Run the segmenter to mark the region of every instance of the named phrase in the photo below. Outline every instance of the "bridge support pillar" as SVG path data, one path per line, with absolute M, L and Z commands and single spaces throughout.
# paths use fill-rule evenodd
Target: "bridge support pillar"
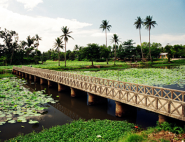
M 71 97 L 76 97 L 76 89 L 75 88 L 71 88 Z
M 32 75 L 30 73 L 29 75 L 29 79 L 31 80 L 32 79 Z
M 25 74 L 25 78 L 28 78 L 28 74 L 26 72 Z
M 63 85 L 58 83 L 58 92 L 65 90 L 66 90 L 66 86 Z
M 160 124 L 167 121 L 167 116 L 161 115 L 163 114 L 158 114 L 158 118 L 160 118 L 158 120 Z
M 90 93 L 88 93 L 88 105 L 92 105 L 95 104 L 95 95 L 94 95 Z
M 25 73 L 22 73 L 22 79 L 24 77 Z
M 19 71 L 19 75 L 20 77 L 22 73 Z
M 12 72 L 14 74 L 17 72 L 13 69 Z
M 130 109 L 131 111 L 130 106 L 127 105 L 120 102 L 115 101 L 116 105 L 116 109 L 115 114 L 117 117 L 122 117 L 124 115 L 128 115 L 126 113 L 128 112 L 129 114 L 128 110 Z
M 34 82 L 35 82 L 39 81 L 39 77 L 38 77 L 34 75 Z
M 40 84 L 43 85 L 41 84 L 46 84 L 47 82 L 45 79 L 41 78 L 40 79 Z
M 53 82 L 49 80 L 48 81 L 48 87 L 52 87 L 53 86 Z

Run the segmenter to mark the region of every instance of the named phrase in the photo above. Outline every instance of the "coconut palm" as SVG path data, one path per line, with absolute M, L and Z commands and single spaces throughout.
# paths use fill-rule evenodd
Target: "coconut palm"
M 141 35 L 140 28 L 141 30 L 141 25 L 143 25 L 143 21 L 142 21 L 141 17 L 137 17 L 137 18 L 134 24 L 136 27 L 136 29 L 139 29 L 140 40 L 141 48 L 142 58 L 144 58 L 143 55 L 142 48 L 141 39 Z
M 107 24 L 110 22 L 106 20 L 102 20 L 102 25 L 101 23 L 100 28 L 102 28 L 103 32 L 105 29 L 106 42 L 106 48 L 107 46 L 107 31 L 110 31 L 110 29 L 112 26 Z M 108 59 L 106 59 L 107 61 L 107 65 L 108 63 Z
M 75 51 L 79 50 L 79 46 L 76 44 L 74 47 L 74 51 Z
M 74 38 L 69 35 L 69 34 L 73 32 L 71 31 L 69 31 L 69 27 L 68 29 L 66 25 L 64 28 L 64 25 L 61 29 L 63 33 L 64 34 L 60 36 L 64 39 L 65 43 L 65 68 L 66 66 L 66 43 L 68 42 L 68 38 L 72 38 L 72 39 Z
M 42 40 L 42 38 L 38 36 L 38 33 L 37 35 L 36 33 L 35 38 L 37 49 L 38 51 L 39 41 L 40 40 Z
M 63 43 L 62 38 L 61 40 L 58 36 L 56 40 L 55 38 L 54 49 L 55 47 L 57 51 L 58 49 L 58 66 L 60 66 L 60 48 L 63 49 L 63 46 L 62 41 Z
M 102 25 L 101 23 L 100 28 L 102 28 L 103 32 L 105 29 L 106 42 L 106 48 L 107 46 L 107 31 L 110 31 L 110 29 L 112 26 L 107 24 L 110 22 L 106 20 L 102 20 Z
M 150 31 L 151 27 L 155 27 L 156 23 L 157 25 L 156 21 L 152 21 L 152 16 L 147 16 L 144 22 L 145 28 L 149 30 L 149 48 L 150 60 L 152 61 L 151 53 L 150 44 Z
M 115 49 L 114 47 L 115 53 L 115 57 L 114 64 L 115 66 L 116 54 L 116 43 L 117 45 L 120 41 L 119 38 L 117 34 L 113 34 L 112 41 L 112 43 L 115 43 Z

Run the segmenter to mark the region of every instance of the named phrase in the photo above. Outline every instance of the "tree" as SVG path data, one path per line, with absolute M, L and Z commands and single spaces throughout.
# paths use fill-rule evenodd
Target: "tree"
M 100 47 L 100 57 L 104 57 L 104 58 L 108 59 L 110 54 L 110 50 L 109 49 L 105 47 L 105 45 L 101 46 Z
M 39 34 L 36 34 L 35 36 L 36 46 L 38 51 L 39 41 L 40 40 L 42 40 L 42 38 L 37 35 Z
M 35 39 L 35 37 L 32 37 L 31 39 L 30 35 L 25 39 L 27 40 L 26 43 L 27 47 L 25 47 L 27 56 L 28 58 L 28 56 L 35 47 L 34 43 Z
M 149 30 L 149 49 L 150 59 L 152 63 L 151 51 L 150 46 L 150 31 L 151 27 L 155 27 L 156 23 L 157 25 L 156 21 L 152 21 L 152 16 L 147 16 L 144 22 L 145 28 Z
M 134 57 L 135 56 L 136 56 L 135 50 L 136 51 L 134 46 L 133 45 L 135 44 L 131 38 L 130 40 L 124 41 L 123 44 L 122 44 L 125 50 L 124 49 L 126 57 L 129 58 L 130 61 L 130 58 Z
M 63 38 L 64 38 L 65 44 L 65 68 L 66 66 L 66 42 L 68 42 L 68 38 L 72 38 L 72 39 L 74 38 L 69 35 L 69 34 L 73 32 L 68 30 L 70 29 L 66 27 L 68 26 L 63 27 L 65 26 L 63 26 L 61 30 L 62 30 L 63 34 L 63 35 L 60 36 Z
M 92 43 L 93 44 L 88 44 L 87 47 L 83 48 L 83 53 L 86 58 L 90 60 L 91 60 L 92 64 L 93 67 L 93 61 L 97 59 L 99 59 L 100 56 L 99 51 L 100 49 L 98 44 Z
M 58 36 L 56 40 L 55 38 L 54 49 L 55 47 L 57 51 L 58 49 L 58 66 L 60 66 L 60 48 L 63 49 L 63 46 L 62 41 Z
M 14 52 L 14 51 L 18 46 L 17 42 L 18 40 L 18 33 L 17 35 L 16 31 L 10 31 L 6 29 L 4 31 L 0 31 L 0 38 L 1 38 L 5 39 L 3 40 L 4 42 L 4 46 L 2 46 L 5 52 L 6 53 L 8 54 L 5 55 L 7 60 L 8 55 L 12 54 L 11 55 L 10 60 L 10 64 L 12 64 L 12 60 Z M 13 39 L 11 38 L 15 37 L 15 41 L 13 43 Z
M 143 21 L 142 21 L 141 17 L 137 17 L 137 18 L 134 24 L 136 27 L 136 29 L 139 29 L 140 41 L 140 45 L 141 43 L 141 35 L 140 28 L 141 30 L 141 25 L 143 25 Z M 142 58 L 144 58 L 143 55 L 142 48 L 142 44 L 141 47 Z
M 172 56 L 172 50 L 171 52 L 172 46 L 168 44 L 165 46 L 165 49 L 168 54 L 167 53 L 168 61 L 170 64 L 170 59 Z
M 110 22 L 106 20 L 102 20 L 102 25 L 101 23 L 100 28 L 102 28 L 103 32 L 105 29 L 106 42 L 106 48 L 107 46 L 107 31 L 110 31 L 110 29 L 112 26 L 107 24 Z M 108 59 L 106 59 L 107 61 L 107 65 L 108 63 Z
M 120 41 L 117 34 L 113 34 L 112 41 L 112 43 L 115 43 L 115 50 L 114 48 L 115 52 L 115 57 L 114 64 L 115 66 L 116 54 L 116 43 L 117 45 Z

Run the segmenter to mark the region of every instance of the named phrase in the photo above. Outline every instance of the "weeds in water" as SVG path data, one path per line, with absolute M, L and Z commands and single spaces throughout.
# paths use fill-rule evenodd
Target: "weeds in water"
M 83 142 L 83 141 L 87 142 L 98 141 L 112 141 L 117 139 L 117 141 L 120 136 L 123 136 L 130 132 L 134 129 L 134 124 L 130 123 L 128 123 L 125 121 L 120 121 L 102 120 L 98 120 L 94 119 L 94 120 L 85 121 L 80 119 L 81 120 L 76 121 L 72 121 L 70 124 L 68 123 L 64 125 L 60 126 L 56 126 L 49 129 L 45 129 L 39 133 L 31 133 L 23 136 L 23 135 L 18 136 L 13 139 L 7 140 L 12 142 L 21 141 L 56 141 L 54 142 L 61 141 L 74 141 Z
M 173 133 L 180 134 L 184 133 L 185 131 L 185 127 L 183 128 L 179 126 L 178 126 L 175 124 L 170 123 L 166 122 L 161 123 L 161 125 L 158 121 L 157 123 L 156 130 L 159 131 L 164 130 L 165 131 L 169 131 Z

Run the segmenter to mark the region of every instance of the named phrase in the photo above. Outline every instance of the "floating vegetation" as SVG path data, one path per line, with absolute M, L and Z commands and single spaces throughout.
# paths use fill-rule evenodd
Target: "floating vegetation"
M 48 108 L 44 106 L 47 102 L 56 103 L 56 101 L 50 96 L 45 95 L 47 94 L 43 94 L 44 91 L 31 92 L 27 89 L 23 87 L 23 84 L 26 84 L 26 80 L 18 79 L 15 77 L 12 78 L 6 78 L 0 79 L 0 125 L 2 125 L 6 123 L 6 122 L 10 123 L 14 123 L 19 122 L 23 123 L 25 122 L 32 117 L 39 116 Z M 30 124 L 40 123 L 38 121 L 30 120 L 29 123 Z
M 75 72 L 70 72 L 73 73 L 91 76 L 96 77 L 103 78 L 120 81 L 132 83 L 143 84 L 143 85 L 160 86 L 167 85 L 178 84 L 179 87 L 183 88 L 183 85 L 185 85 L 185 66 L 181 66 L 172 69 L 168 69 L 150 68 L 146 68 L 142 69 L 134 68 L 122 70 L 110 70 L 94 72 L 81 72 L 83 71 Z

